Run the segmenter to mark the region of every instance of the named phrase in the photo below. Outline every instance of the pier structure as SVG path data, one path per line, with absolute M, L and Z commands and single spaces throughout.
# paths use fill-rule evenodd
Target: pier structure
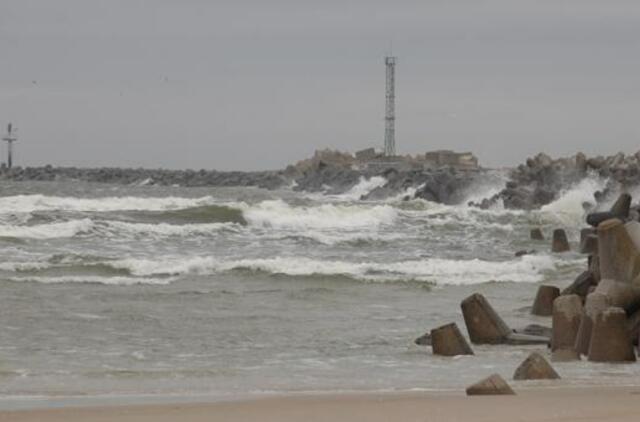
M 7 168 L 12 168 L 13 160 L 13 143 L 18 140 L 14 133 L 15 132 L 11 122 L 7 127 L 7 134 L 3 137 L 3 141 L 7 142 Z
M 388 157 L 396 156 L 395 141 L 395 71 L 396 57 L 392 56 L 385 56 L 386 74 L 386 87 L 385 92 L 386 96 L 385 117 L 384 155 Z

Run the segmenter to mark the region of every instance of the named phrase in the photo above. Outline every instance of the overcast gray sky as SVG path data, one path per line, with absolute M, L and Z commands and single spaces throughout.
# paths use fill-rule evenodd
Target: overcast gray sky
M 382 146 L 384 119 L 384 55 L 391 41 L 397 57 L 397 150 L 404 154 L 443 148 L 474 151 L 485 166 L 516 164 L 540 150 L 552 154 L 635 152 L 640 149 L 640 2 L 617 0 L 469 0 L 369 1 L 304 0 L 0 0 L 0 124 L 12 121 L 20 128 L 16 162 L 23 165 L 130 166 L 186 168 L 249 169 L 279 168 L 325 147 L 354 151 L 369 146 Z

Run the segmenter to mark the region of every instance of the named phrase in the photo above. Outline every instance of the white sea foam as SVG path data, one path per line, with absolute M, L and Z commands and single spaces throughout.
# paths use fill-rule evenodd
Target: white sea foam
M 302 257 L 282 257 L 258 259 L 221 260 L 211 257 L 169 258 L 160 260 L 138 259 L 127 259 L 109 262 L 115 268 L 128 270 L 132 275 L 146 276 L 193 274 L 207 274 L 223 272 L 239 269 L 246 269 L 293 276 L 310 276 L 314 275 L 337 276 L 344 276 L 367 281 L 386 281 L 413 280 L 431 282 L 444 285 L 451 284 L 475 284 L 493 281 L 512 282 L 537 282 L 543 280 L 545 271 L 556 269 L 559 264 L 556 259 L 547 255 L 536 256 L 535 255 L 502 262 L 486 261 L 477 259 L 469 260 L 457 260 L 433 258 L 421 260 L 412 260 L 389 263 L 373 262 L 354 262 L 330 260 L 319 260 Z
M 93 227 L 93 220 L 87 219 L 74 220 L 63 222 L 52 223 L 29 226 L 0 225 L 0 237 L 9 237 L 33 239 L 46 239 L 72 237 L 82 232 L 89 232 Z
M 33 282 L 47 284 L 74 283 L 87 284 L 122 285 L 166 285 L 171 283 L 176 278 L 141 278 L 133 277 L 113 276 L 111 277 L 101 276 L 25 276 L 23 277 L 13 277 L 6 279 L 15 282 Z
M 268 200 L 252 206 L 246 206 L 243 210 L 243 215 L 249 224 L 262 227 L 298 229 L 304 230 L 309 228 L 322 229 L 332 229 L 371 228 L 393 223 L 397 216 L 397 210 L 388 205 L 359 205 L 325 204 L 309 207 L 294 207 L 281 200 Z
M 164 223 L 148 224 L 150 223 L 133 223 L 117 221 L 109 221 L 107 222 L 102 222 L 103 230 L 114 232 L 123 235 L 131 234 L 136 235 L 147 235 L 163 237 L 168 236 L 181 236 L 208 235 L 216 233 L 222 230 L 236 231 L 240 231 L 240 225 L 233 223 L 216 223 L 194 224 L 186 224 L 180 225 Z
M 345 199 L 357 200 L 371 191 L 376 188 L 383 186 L 387 183 L 387 179 L 381 176 L 375 176 L 368 179 L 361 176 L 359 182 L 354 186 L 350 190 L 344 194 L 339 196 Z
M 40 211 L 62 210 L 67 211 L 92 211 L 96 212 L 145 210 L 154 211 L 173 210 L 215 204 L 215 199 L 210 196 L 195 198 L 169 197 L 117 197 L 89 198 L 61 197 L 37 194 L 33 195 L 21 195 L 0 197 L 0 213 L 26 213 Z
M 560 193 L 559 198 L 549 204 L 542 207 L 540 212 L 560 221 L 560 222 L 571 225 L 582 224 L 585 211 L 583 207 L 583 202 L 594 202 L 594 192 L 603 189 L 606 184 L 606 180 L 596 177 L 587 177 Z

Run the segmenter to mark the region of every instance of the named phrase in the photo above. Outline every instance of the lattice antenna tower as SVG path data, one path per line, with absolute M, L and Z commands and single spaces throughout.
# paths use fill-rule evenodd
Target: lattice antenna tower
M 395 71 L 396 57 L 391 55 L 385 57 L 386 73 L 386 88 L 385 92 L 386 96 L 385 117 L 385 126 L 384 149 L 385 156 L 395 156 L 396 152 L 395 147 Z
M 7 134 L 3 137 L 3 141 L 6 141 L 8 145 L 7 154 L 7 167 L 12 169 L 12 165 L 13 159 L 12 160 L 13 151 L 13 143 L 18 140 L 14 132 L 17 131 L 13 128 L 12 123 L 9 123 L 7 127 Z

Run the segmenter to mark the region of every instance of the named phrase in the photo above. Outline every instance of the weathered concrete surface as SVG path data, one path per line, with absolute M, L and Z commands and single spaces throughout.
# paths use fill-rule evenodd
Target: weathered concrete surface
M 610 307 L 597 315 L 594 322 L 588 357 L 589 361 L 602 362 L 635 362 L 636 358 L 633 344 L 628 332 L 626 314 L 623 309 L 615 307 Z
M 539 228 L 532 228 L 530 232 L 530 238 L 533 240 L 544 240 L 544 236 L 542 230 Z
M 595 292 L 603 294 L 608 298 L 610 306 L 619 307 L 628 310 L 638 307 L 640 304 L 640 289 L 634 287 L 629 283 L 620 282 L 615 280 L 607 279 L 602 279 L 598 284 L 595 290 Z
M 461 306 L 464 319 L 469 335 L 471 342 L 475 344 L 500 344 L 505 342 L 507 337 L 513 332 L 495 311 L 488 302 L 485 297 L 480 294 L 476 293 L 463 300 Z
M 563 229 L 555 229 L 553 232 L 552 244 L 551 248 L 552 252 L 556 253 L 560 253 L 569 251 L 570 247 L 566 233 Z
M 553 302 L 560 294 L 560 289 L 555 286 L 545 285 L 541 285 L 538 289 L 531 312 L 533 315 L 544 316 L 548 316 L 552 315 L 553 309 Z
M 567 286 L 563 291 L 562 289 L 561 295 L 568 295 L 575 294 L 585 299 L 589 291 L 590 287 L 594 286 L 597 284 L 596 280 L 592 271 L 588 270 L 589 271 L 585 271 L 578 276 L 571 285 Z
M 498 374 L 494 374 L 470 386 L 466 390 L 466 394 L 470 396 L 473 395 L 515 395 L 515 393 L 506 381 Z
M 602 279 L 609 279 L 631 283 L 640 272 L 640 223 L 636 222 L 630 222 L 623 224 L 620 220 L 614 219 L 603 221 L 598 227 L 598 250 L 600 273 Z
M 583 310 L 582 301 L 578 295 L 565 295 L 559 297 L 554 301 L 552 323 L 552 328 L 553 332 L 551 344 L 552 351 L 563 349 L 574 350 L 575 342 Z
M 455 323 L 450 323 L 432 330 L 431 331 L 431 341 L 434 355 L 450 356 L 465 355 L 473 355 L 474 353 L 470 346 L 465 339 Z
M 610 211 L 621 218 L 626 219 L 629 215 L 632 198 L 630 194 L 626 193 L 622 193 L 611 207 Z
M 590 255 L 598 253 L 598 238 L 597 234 L 589 234 L 581 241 L 580 248 L 580 253 L 584 254 L 588 254 Z
M 525 359 L 515 371 L 513 378 L 515 380 L 527 380 L 550 379 L 560 379 L 559 375 L 555 370 L 543 356 L 537 352 L 533 352 Z
M 593 324 L 597 315 L 601 312 L 605 310 L 610 306 L 608 298 L 604 294 L 595 292 L 589 294 L 586 299 L 583 314 L 582 314 L 574 348 L 579 354 L 584 355 L 588 354 L 591 339 Z

